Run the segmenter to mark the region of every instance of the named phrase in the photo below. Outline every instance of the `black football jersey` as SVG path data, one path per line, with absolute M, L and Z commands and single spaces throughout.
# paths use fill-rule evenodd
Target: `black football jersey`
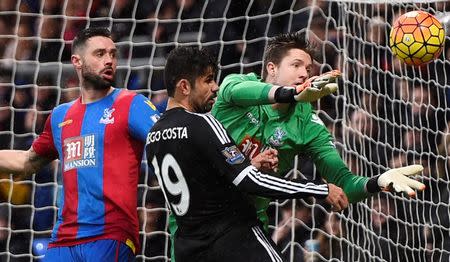
M 174 108 L 165 112 L 155 124 L 148 135 L 146 149 L 148 164 L 152 165 L 166 199 L 168 205 L 175 216 L 179 228 L 177 234 L 202 237 L 219 234 L 228 227 L 236 223 L 256 224 L 256 211 L 247 196 L 248 193 L 273 198 L 285 199 L 312 196 L 323 198 L 328 195 L 328 184 L 319 184 L 301 180 L 295 181 L 289 181 L 261 173 L 245 158 L 221 124 L 210 114 L 201 114 L 189 112 L 182 108 Z

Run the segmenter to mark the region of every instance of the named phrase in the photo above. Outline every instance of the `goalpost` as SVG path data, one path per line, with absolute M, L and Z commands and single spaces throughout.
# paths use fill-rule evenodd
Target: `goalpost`
M 288 261 L 450 261 L 450 163 L 448 159 L 450 148 L 449 110 L 450 94 L 448 90 L 450 69 L 448 45 L 437 60 L 421 68 L 408 67 L 393 57 L 387 44 L 392 20 L 400 14 L 414 10 L 423 10 L 434 14 L 444 25 L 449 33 L 450 5 L 449 1 L 385 0 L 348 1 L 242 0 L 185 0 L 181 1 L 72 0 L 57 1 L 45 0 L 1 0 L 0 5 L 0 149 L 27 149 L 34 138 L 41 132 L 46 118 L 54 107 L 78 96 L 78 82 L 70 60 L 70 42 L 78 30 L 87 26 L 108 26 L 112 31 L 120 54 L 116 86 L 129 88 L 150 97 L 157 104 L 164 100 L 165 94 L 162 79 L 165 57 L 172 48 L 179 45 L 196 45 L 210 49 L 217 55 L 220 65 L 219 80 L 229 73 L 260 72 L 264 45 L 270 37 L 283 32 L 305 30 L 321 55 L 317 59 L 313 74 L 339 68 L 343 73 L 338 94 L 321 99 L 316 105 L 319 115 L 335 138 L 335 145 L 353 173 L 363 176 L 379 175 L 387 169 L 414 163 L 425 165 L 422 180 L 428 188 L 414 198 L 386 192 L 352 205 L 344 212 L 334 213 L 322 202 L 313 200 L 275 201 L 270 206 L 270 231 Z M 31 261 L 42 258 L 56 215 L 56 199 L 60 185 L 57 162 L 29 178 L 13 179 L 9 174 L 0 174 L 0 261 Z M 155 179 L 144 163 L 139 191 L 138 211 L 143 225 L 140 229 L 143 250 L 137 255 L 138 261 L 170 261 L 167 211 Z M 300 154 L 290 175 L 317 178 L 310 160 Z

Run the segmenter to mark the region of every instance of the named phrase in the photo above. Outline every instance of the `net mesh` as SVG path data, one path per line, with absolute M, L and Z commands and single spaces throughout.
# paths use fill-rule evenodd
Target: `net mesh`
M 319 115 L 335 138 L 335 144 L 351 170 L 362 176 L 378 175 L 389 168 L 420 162 L 425 167 L 423 179 L 428 189 L 412 200 L 396 194 L 382 193 L 351 206 L 343 213 L 331 213 L 324 203 L 306 200 L 272 202 L 269 209 L 271 237 L 279 244 L 287 261 L 450 261 L 449 165 L 448 161 L 449 139 L 447 106 L 450 98 L 447 88 L 449 67 L 447 45 L 439 59 L 421 68 L 407 67 L 392 56 L 387 40 L 393 19 L 399 14 L 414 10 L 424 10 L 436 15 L 447 26 L 450 2 L 402 1 L 284 1 L 267 0 L 221 1 L 217 0 L 151 1 L 101 0 L 1 0 L 0 5 L 0 148 L 5 149 L 27 149 L 42 130 L 46 118 L 56 105 L 72 100 L 79 95 L 78 81 L 70 61 L 70 44 L 78 30 L 87 26 L 106 26 L 111 28 L 120 55 L 116 85 L 147 95 L 157 105 L 163 106 L 166 95 L 162 81 L 164 58 L 171 49 L 179 45 L 196 45 L 208 48 L 216 54 L 220 64 L 219 81 L 229 73 L 260 72 L 263 50 L 268 38 L 283 32 L 306 30 L 320 53 L 314 68 L 314 74 L 337 68 L 344 73 L 338 94 L 324 98 L 316 104 Z M 29 178 L 14 177 L 0 173 L 0 256 L 2 261 L 29 261 L 42 258 L 56 215 L 56 199 L 61 182 L 58 172 L 59 162 L 55 162 Z M 169 261 L 169 239 L 167 231 L 167 210 L 155 179 L 143 162 L 139 193 L 138 211 L 141 223 L 140 232 L 143 249 L 137 260 L 156 261 Z M 300 155 L 290 176 L 315 177 L 314 166 L 306 156 Z

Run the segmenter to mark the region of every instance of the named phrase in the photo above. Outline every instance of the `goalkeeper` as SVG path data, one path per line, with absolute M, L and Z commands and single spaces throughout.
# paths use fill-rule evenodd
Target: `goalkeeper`
M 340 76 L 339 71 L 335 70 L 316 77 L 309 78 L 310 71 L 312 66 L 312 49 L 302 33 L 289 33 L 277 36 L 270 40 L 265 50 L 264 56 L 262 80 L 254 73 L 246 74 L 235 74 L 227 76 L 222 83 L 212 113 L 225 127 L 240 148 L 250 159 L 254 156 L 268 148 L 278 149 L 279 165 L 278 175 L 284 174 L 292 168 L 296 154 L 305 153 L 311 157 L 317 169 L 327 182 L 334 184 L 343 189 L 350 203 L 354 203 L 382 190 L 393 190 L 406 193 L 410 196 L 416 195 L 414 189 L 422 190 L 426 187 L 421 183 L 407 177 L 422 172 L 423 166 L 415 165 L 390 170 L 380 175 L 370 178 L 354 175 L 348 168 L 340 156 L 334 145 L 332 136 L 314 111 L 310 103 L 332 93 L 337 90 L 336 78 Z M 259 219 L 264 223 L 267 230 L 268 220 L 266 210 L 269 204 L 269 199 L 258 197 L 255 201 Z

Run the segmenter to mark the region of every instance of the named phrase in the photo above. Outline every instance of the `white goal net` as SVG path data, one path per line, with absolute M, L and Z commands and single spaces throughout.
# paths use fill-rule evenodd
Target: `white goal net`
M 318 113 L 336 139 L 335 144 L 352 172 L 362 176 L 375 176 L 390 168 L 415 163 L 425 165 L 422 180 L 427 186 L 426 191 L 412 198 L 390 193 L 382 193 L 352 205 L 345 212 L 331 213 L 325 204 L 313 201 L 276 201 L 270 205 L 270 234 L 280 247 L 287 261 L 450 261 L 450 162 L 447 157 L 450 151 L 449 104 L 450 98 L 448 73 L 450 69 L 448 44 L 438 59 L 426 66 L 418 68 L 408 67 L 393 57 L 388 45 L 389 33 L 393 19 L 404 12 L 422 10 L 435 14 L 447 27 L 450 13 L 450 1 L 380 1 L 210 0 L 0 0 L 0 149 L 27 149 L 42 130 L 46 118 L 56 105 L 75 99 L 79 94 L 77 77 L 70 62 L 70 46 L 75 33 L 88 26 L 106 26 L 112 30 L 120 55 L 116 85 L 147 95 L 156 105 L 164 105 L 165 94 L 162 79 L 164 58 L 171 49 L 180 44 L 202 46 L 213 51 L 220 63 L 219 82 L 228 73 L 261 71 L 263 49 L 269 37 L 285 32 L 305 30 L 321 55 L 316 63 L 315 74 L 338 68 L 344 73 L 338 94 L 327 97 L 317 103 Z M 34 261 L 42 258 L 56 217 L 56 198 L 61 179 L 57 161 L 31 177 L 15 178 L 8 174 L 0 174 L 0 261 Z M 138 204 L 142 250 L 137 256 L 138 261 L 170 261 L 167 211 L 155 178 L 143 162 Z M 301 176 L 316 178 L 314 167 L 307 156 L 299 155 L 297 166 Z

